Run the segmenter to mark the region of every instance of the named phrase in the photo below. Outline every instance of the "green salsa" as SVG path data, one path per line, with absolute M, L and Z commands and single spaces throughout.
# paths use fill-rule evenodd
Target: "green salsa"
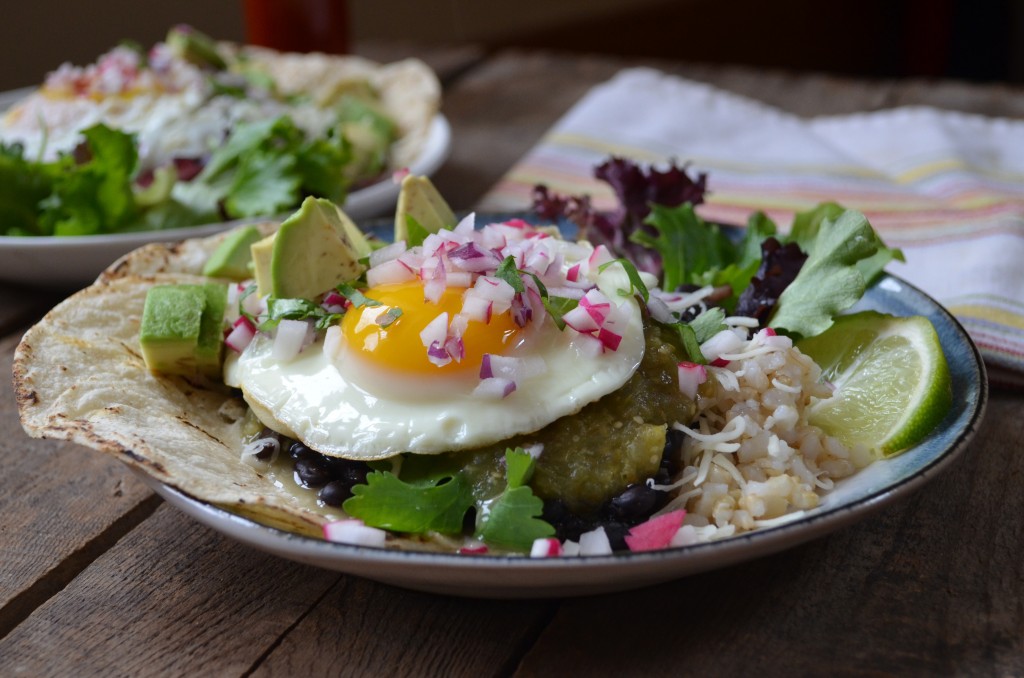
M 679 391 L 677 365 L 683 353 L 660 326 L 649 324 L 645 327 L 646 351 L 638 369 L 625 385 L 572 415 L 561 418 L 541 430 L 479 449 L 451 454 L 452 467 L 461 469 L 480 490 L 499 492 L 505 476 L 498 463 L 508 447 L 544 444 L 530 485 L 541 499 L 560 499 L 577 515 L 592 515 L 607 500 L 619 494 L 628 486 L 654 476 L 658 471 L 662 458 L 668 426 L 675 422 L 689 422 L 695 414 L 695 403 Z

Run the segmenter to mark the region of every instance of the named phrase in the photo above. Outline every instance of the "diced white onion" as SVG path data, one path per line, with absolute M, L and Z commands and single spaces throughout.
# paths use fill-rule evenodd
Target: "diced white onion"
M 508 396 L 516 390 L 516 383 L 508 378 L 494 377 L 482 379 L 472 393 L 472 396 L 491 399 L 500 399 Z
M 303 347 L 310 327 L 306 321 L 286 319 L 280 321 L 276 329 L 272 351 L 272 356 L 276 361 L 287 362 L 296 357 Z
M 358 520 L 347 519 L 326 523 L 323 527 L 324 538 L 329 541 L 364 546 L 380 547 L 385 545 L 387 533 L 383 530 L 367 526 Z
M 594 555 L 610 555 L 612 552 L 610 542 L 603 527 L 598 527 L 595 530 L 581 534 L 579 541 L 579 555 L 583 556 Z
M 404 240 L 399 241 L 389 244 L 379 249 L 371 251 L 369 258 L 369 265 L 371 269 L 384 263 L 397 259 L 400 255 L 406 251 L 406 244 Z

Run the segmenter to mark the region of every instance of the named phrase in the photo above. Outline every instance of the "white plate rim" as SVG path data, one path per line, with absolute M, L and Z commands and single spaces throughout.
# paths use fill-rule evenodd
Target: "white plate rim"
M 108 265 L 124 254 L 142 245 L 155 242 L 172 242 L 215 234 L 241 224 L 281 219 L 287 214 L 268 217 L 241 219 L 166 230 L 80 236 L 0 236 L 0 280 L 12 283 L 37 284 L 52 286 L 90 283 Z M 376 182 L 351 192 L 343 206 L 347 215 L 357 220 L 375 216 L 394 207 L 399 190 L 398 184 L 388 175 Z M 452 139 L 451 126 L 443 113 L 437 113 L 431 121 L 424 147 L 416 159 L 407 169 L 412 173 L 431 177 L 450 156 Z M 61 264 L 53 267 L 41 267 L 36 264 L 42 259 Z M 0 111 L 5 97 L 11 93 L 1 93 L 0 98 Z

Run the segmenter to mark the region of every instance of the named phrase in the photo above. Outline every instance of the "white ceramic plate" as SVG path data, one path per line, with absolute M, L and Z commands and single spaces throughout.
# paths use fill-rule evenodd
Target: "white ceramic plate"
M 967 446 L 981 420 L 988 396 L 982 357 L 958 322 L 931 298 L 898 278 L 885 276 L 867 294 L 855 310 L 872 309 L 901 316 L 926 315 L 935 325 L 951 369 L 954 394 L 953 408 L 936 431 L 916 447 L 895 458 L 877 461 L 850 479 L 839 482 L 816 509 L 801 514 L 787 523 L 715 542 L 648 553 L 544 559 L 407 552 L 331 543 L 263 526 L 142 476 L 162 497 L 194 519 L 234 539 L 264 551 L 293 560 L 414 589 L 447 594 L 486 597 L 535 597 L 580 595 L 635 588 L 729 565 L 792 547 L 860 520 L 919 488 L 947 466 Z
M 252 222 L 261 219 L 249 219 L 170 230 L 68 237 L 49 236 L 31 237 L 0 236 L 0 281 L 60 288 L 80 287 L 89 284 L 110 264 L 124 254 L 150 242 L 168 242 L 210 235 L 247 221 Z M 399 188 L 389 177 L 376 183 L 350 193 L 344 205 L 345 213 L 357 220 L 379 215 L 395 205 Z M 426 144 L 420 156 L 409 168 L 412 173 L 430 176 L 444 163 L 450 151 L 451 135 L 449 123 L 443 115 L 437 115 L 432 122 Z M 4 94 L 0 96 L 0 111 L 4 108 L 9 96 Z

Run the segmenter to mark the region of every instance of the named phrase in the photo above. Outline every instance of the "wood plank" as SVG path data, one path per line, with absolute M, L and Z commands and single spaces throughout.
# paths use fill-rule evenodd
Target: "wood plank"
M 0 464 L 5 470 L 0 476 L 0 515 L 4 516 L 0 532 L 0 637 L 6 633 L 33 609 L 61 588 L 83 568 L 153 510 L 159 501 L 125 466 L 103 455 L 69 443 L 30 439 L 20 427 L 9 377 L 0 382 Z M 19 333 L 0 342 L 0 370 L 9 375 Z
M 0 665 L 10 674 L 41 676 L 91 675 L 243 675 L 341 578 L 340 574 L 297 564 L 254 551 L 199 525 L 165 503 L 149 518 L 86 569 L 59 594 L 38 609 L 0 642 Z
M 529 645 L 547 624 L 556 607 L 556 603 L 539 601 L 488 601 L 454 598 L 408 591 L 349 577 L 342 586 L 337 586 L 315 607 L 254 672 L 253 676 L 291 675 L 398 676 L 430 675 L 473 676 L 507 675 L 518 662 L 523 648 Z M 324 648 L 337 648 L 336 652 L 327 652 Z
M 16 333 L 21 334 L 27 324 L 35 321 L 67 295 L 66 292 L 61 291 L 33 289 L 23 286 L 0 282 L 0 336 Z
M 517 676 L 599 673 L 603 675 L 748 675 L 753 666 L 762 675 L 826 675 L 838 672 L 859 675 L 1024 675 L 1024 564 L 1019 516 L 1024 515 L 1024 496 L 1017 481 L 1024 476 L 1024 456 L 1012 452 L 1024 435 L 1023 397 L 996 393 L 989 405 L 988 422 L 962 458 L 932 483 L 894 507 L 834 535 L 772 557 L 640 591 L 565 602 L 545 634 L 524 659 Z

